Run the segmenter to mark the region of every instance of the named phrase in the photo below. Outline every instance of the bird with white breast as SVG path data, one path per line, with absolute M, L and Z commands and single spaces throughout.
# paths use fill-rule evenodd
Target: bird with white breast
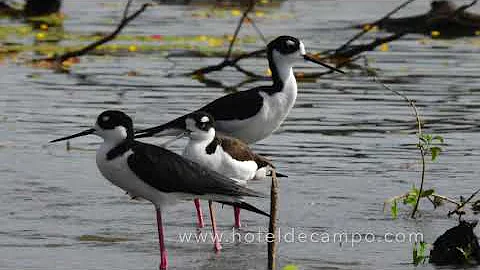
M 121 111 L 108 110 L 99 115 L 94 127 L 73 135 L 50 141 L 57 142 L 91 134 L 101 136 L 104 141 L 97 150 L 96 161 L 98 168 L 104 177 L 115 185 L 128 192 L 131 196 L 145 199 L 153 203 L 156 209 L 161 260 L 160 269 L 167 269 L 167 254 L 164 242 L 164 232 L 162 224 L 162 211 L 166 206 L 181 200 L 191 200 L 198 198 L 215 201 L 234 206 L 268 216 L 268 214 L 245 202 L 243 197 L 265 197 L 260 193 L 249 189 L 239 184 L 233 180 L 161 147 L 140 142 L 134 140 L 134 135 L 132 119 Z
M 294 64 L 302 60 L 310 61 L 326 67 L 337 72 L 344 73 L 343 71 L 325 64 L 319 61 L 311 55 L 307 54 L 303 42 L 294 37 L 288 36 L 279 36 L 267 45 L 267 57 L 273 83 L 272 85 L 259 86 L 251 89 L 230 94 L 217 99 L 197 110 L 207 112 L 215 119 L 217 133 L 237 138 L 248 144 L 254 143 L 267 137 L 277 129 L 285 119 L 294 105 L 297 95 L 297 83 L 292 69 Z M 136 134 L 136 138 L 170 135 L 178 135 L 186 130 L 185 121 L 189 113 L 162 125 L 138 131 Z

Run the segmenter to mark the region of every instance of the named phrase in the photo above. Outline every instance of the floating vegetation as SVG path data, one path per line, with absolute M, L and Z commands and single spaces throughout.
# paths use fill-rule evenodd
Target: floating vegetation
M 78 237 L 77 238 L 78 241 L 87 242 L 97 242 L 108 243 L 125 242 L 131 240 L 125 237 L 102 236 L 100 235 L 83 235 Z

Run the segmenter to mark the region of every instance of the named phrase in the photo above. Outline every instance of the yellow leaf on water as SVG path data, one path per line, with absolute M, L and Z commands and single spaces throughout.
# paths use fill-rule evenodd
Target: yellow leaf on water
M 222 46 L 224 41 L 222 40 L 224 39 L 214 38 L 209 38 L 208 41 L 208 46 L 213 47 L 217 47 Z
M 242 12 L 240 10 L 236 9 L 235 9 L 231 11 L 231 14 L 234 16 L 241 16 L 242 14 Z
M 384 52 L 389 51 L 389 47 L 388 43 L 383 43 L 385 44 L 380 45 L 379 50 L 380 48 L 380 51 Z
M 136 45 L 131 45 L 128 47 L 128 51 L 131 52 L 136 52 L 138 49 Z
M 49 28 L 47 24 L 41 24 L 40 27 L 41 30 L 48 30 L 48 28 Z
M 265 75 L 268 76 L 272 76 L 272 73 L 269 67 L 265 72 Z
M 41 33 L 37 33 L 36 35 L 36 39 L 41 40 L 45 39 L 46 36 L 45 33 L 39 32 Z
M 255 14 L 257 17 L 264 17 L 265 13 L 262 11 L 256 11 Z
M 285 266 L 281 269 L 284 270 L 299 270 L 299 269 L 296 265 L 290 264 Z
M 433 31 L 431 31 L 431 35 L 432 37 L 436 37 L 440 36 L 440 32 L 435 30 Z

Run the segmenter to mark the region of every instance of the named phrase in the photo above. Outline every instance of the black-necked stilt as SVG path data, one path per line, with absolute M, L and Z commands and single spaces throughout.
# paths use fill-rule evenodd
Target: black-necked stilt
M 198 110 L 206 112 L 213 116 L 216 122 L 216 128 L 219 133 L 237 138 L 247 143 L 254 143 L 267 137 L 280 126 L 293 106 L 297 95 L 297 84 L 292 68 L 295 62 L 301 59 L 311 61 L 342 73 L 342 71 L 327 65 L 306 54 L 304 44 L 296 38 L 289 36 L 280 36 L 267 45 L 267 57 L 272 76 L 273 84 L 269 86 L 261 86 L 248 90 L 227 95 L 215 100 Z M 149 137 L 155 135 L 177 135 L 185 130 L 185 121 L 187 114 L 165 124 L 137 132 L 136 137 Z
M 254 153 L 248 146 L 248 145 L 237 139 L 230 137 L 216 135 L 214 121 L 213 117 L 207 113 L 200 111 L 188 115 L 186 119 L 186 135 L 190 138 L 183 152 L 183 156 L 197 163 L 213 170 L 223 175 L 231 178 L 239 182 L 239 184 L 245 185 L 249 180 L 265 178 L 274 167 L 272 163 L 267 159 Z M 203 227 L 203 218 L 198 197 L 195 201 L 199 227 Z M 234 206 L 235 227 L 240 228 L 240 208 Z M 211 202 L 209 202 L 210 212 L 212 212 L 211 207 Z M 219 244 L 214 248 L 219 249 Z M 285 175 L 278 174 L 280 177 Z
M 140 142 L 134 140 L 133 126 L 131 118 L 122 112 L 109 110 L 102 113 L 98 116 L 95 127 L 76 134 L 51 141 L 56 142 L 90 134 L 101 136 L 105 140 L 97 150 L 96 159 L 97 165 L 103 176 L 115 185 L 128 192 L 131 196 L 143 198 L 153 203 L 156 209 L 161 257 L 160 269 L 167 269 L 167 256 L 165 247 L 161 213 L 162 207 L 174 203 L 177 199 L 190 200 L 198 198 L 216 201 L 266 215 L 268 214 L 243 201 L 242 196 L 264 197 L 263 195 L 240 185 L 235 181 L 165 149 L 157 146 Z

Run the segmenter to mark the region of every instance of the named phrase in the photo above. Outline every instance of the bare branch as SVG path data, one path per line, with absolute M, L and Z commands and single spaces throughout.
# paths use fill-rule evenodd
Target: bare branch
M 387 19 L 392 15 L 400 10 L 415 0 L 407 0 L 397 7 L 378 20 L 369 25 L 374 26 L 379 24 L 386 20 Z M 362 30 L 337 49 L 336 51 L 342 51 L 354 41 L 356 40 L 368 32 L 373 28 L 371 27 L 364 27 Z
M 252 11 L 255 5 L 255 0 L 250 0 L 249 6 L 247 8 L 242 15 L 238 23 L 228 49 L 227 54 L 225 57 L 225 59 L 229 59 L 231 55 L 233 49 L 234 43 L 235 43 L 240 30 L 249 12 L 250 13 Z
M 147 6 L 148 7 L 152 5 L 149 3 L 143 4 L 140 9 L 128 16 L 127 12 L 131 4 L 132 0 L 128 0 L 124 12 L 124 17 L 115 30 L 111 33 L 101 39 L 90 44 L 83 48 L 78 50 L 65 53 L 61 55 L 42 59 L 38 59 L 32 60 L 32 62 L 47 61 L 54 61 L 61 64 L 63 62 L 69 59 L 74 57 L 78 57 L 86 54 L 94 50 L 99 46 L 104 44 L 116 38 L 116 37 L 123 29 L 125 27 L 133 20 L 146 10 Z

